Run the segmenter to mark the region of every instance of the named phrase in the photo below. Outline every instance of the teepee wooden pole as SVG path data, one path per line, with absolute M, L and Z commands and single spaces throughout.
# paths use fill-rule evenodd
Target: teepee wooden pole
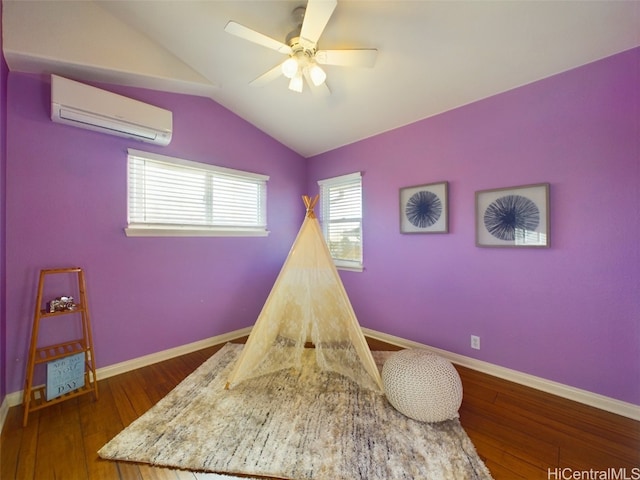
M 306 216 L 310 218 L 316 218 L 314 211 L 314 208 L 319 198 L 319 195 L 317 195 L 312 199 L 308 196 L 306 195 L 301 196 L 306 207 Z

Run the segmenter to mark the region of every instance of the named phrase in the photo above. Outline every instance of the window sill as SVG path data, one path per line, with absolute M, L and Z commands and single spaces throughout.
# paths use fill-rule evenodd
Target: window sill
M 162 226 L 163 227 L 147 226 L 130 226 L 123 229 L 127 237 L 263 237 L 268 236 L 269 230 L 259 229 L 219 229 L 188 227 L 182 227 L 178 226 L 174 227 Z
M 354 265 L 340 264 L 336 262 L 335 265 L 337 270 L 351 271 L 354 272 L 363 272 L 365 268 L 361 265 Z

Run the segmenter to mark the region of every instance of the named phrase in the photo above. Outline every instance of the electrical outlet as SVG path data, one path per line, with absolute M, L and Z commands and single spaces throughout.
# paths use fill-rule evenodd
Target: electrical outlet
M 471 348 L 479 350 L 480 348 L 480 337 L 475 335 L 471 335 Z

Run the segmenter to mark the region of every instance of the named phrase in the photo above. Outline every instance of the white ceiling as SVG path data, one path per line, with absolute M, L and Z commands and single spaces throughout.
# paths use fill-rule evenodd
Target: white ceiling
M 263 87 L 251 87 L 248 83 L 285 59 L 284 55 L 223 32 L 225 24 L 231 19 L 283 42 L 295 25 L 290 12 L 305 0 L 260 1 L 124 0 L 3 0 L 3 50 L 10 70 L 31 73 L 55 73 L 82 81 L 98 81 L 209 97 L 305 157 L 312 156 L 549 76 L 640 45 L 640 1 L 402 1 L 340 0 L 319 42 L 319 49 L 378 48 L 377 61 L 373 69 L 326 66 L 327 83 L 333 94 L 326 98 L 311 95 L 308 88 L 301 94 L 290 91 L 283 76 Z

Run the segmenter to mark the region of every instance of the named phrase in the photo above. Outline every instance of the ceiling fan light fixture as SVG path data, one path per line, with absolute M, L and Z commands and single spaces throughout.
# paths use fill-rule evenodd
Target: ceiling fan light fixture
M 293 14 L 297 27 L 286 35 L 286 43 L 281 42 L 233 21 L 227 23 L 224 31 L 249 41 L 287 55 L 286 59 L 250 83 L 254 86 L 261 86 L 281 75 L 289 79 L 289 89 L 296 92 L 303 92 L 305 80 L 314 95 L 331 94 L 326 84 L 327 73 L 319 65 L 373 67 L 377 53 L 377 49 L 354 49 L 318 50 L 318 42 L 339 0 L 307 0 L 307 5 L 295 8 Z
M 289 83 L 289 89 L 298 93 L 301 93 L 303 89 L 303 79 L 302 75 L 298 73 L 294 76 L 291 79 Z
M 318 64 L 314 62 L 309 68 L 309 75 L 312 81 L 315 86 L 320 86 L 325 82 L 326 78 L 326 73 Z
M 290 57 L 282 63 L 281 69 L 284 76 L 291 79 L 295 77 L 298 71 L 298 66 L 299 68 L 298 62 L 295 57 Z

